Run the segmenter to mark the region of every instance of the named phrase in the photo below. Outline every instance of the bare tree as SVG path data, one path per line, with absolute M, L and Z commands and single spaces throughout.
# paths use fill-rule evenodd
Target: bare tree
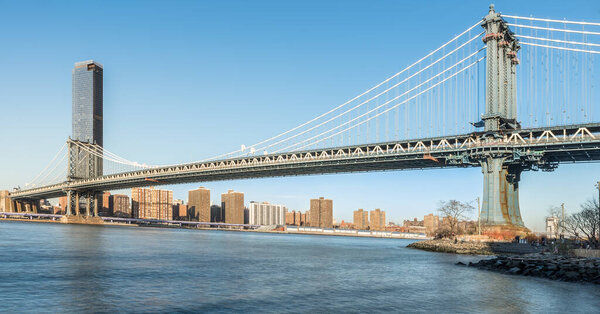
M 462 202 L 455 200 L 450 200 L 448 201 L 441 201 L 438 207 L 438 211 L 442 214 L 441 215 L 447 219 L 451 234 L 452 233 L 457 233 L 457 228 L 459 221 L 467 219 L 467 214 L 473 212 L 474 208 L 471 204 Z
M 587 239 L 593 247 L 599 247 L 600 217 L 599 219 L 598 213 L 600 206 L 597 200 L 591 200 L 581 205 L 581 209 L 579 212 L 569 215 L 565 220 L 563 225 L 566 231 L 573 235 L 577 239 Z

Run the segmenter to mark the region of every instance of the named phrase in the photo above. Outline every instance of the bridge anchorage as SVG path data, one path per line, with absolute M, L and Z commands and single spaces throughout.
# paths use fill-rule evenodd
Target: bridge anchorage
M 144 186 L 256 178 L 355 172 L 442 168 L 447 167 L 481 167 L 483 176 L 483 200 L 481 218 L 487 230 L 526 232 L 519 204 L 519 188 L 522 172 L 534 170 L 552 171 L 561 163 L 600 161 L 600 110 L 595 110 L 600 94 L 594 87 L 594 73 L 600 69 L 600 62 L 594 63 L 594 57 L 600 55 L 600 23 L 581 22 L 501 15 L 491 6 L 486 16 L 449 41 L 409 66 L 359 95 L 336 107 L 283 133 L 233 152 L 200 161 L 162 166 L 150 166 L 127 160 L 106 150 L 98 141 L 69 139 L 58 154 L 65 150 L 66 165 L 57 156 L 26 189 L 13 191 L 9 195 L 18 211 L 36 211 L 35 200 L 67 196 L 66 216 L 75 219 L 97 215 L 102 191 L 117 190 Z M 97 69 L 96 63 L 89 63 L 87 69 Z M 55 174 L 53 169 L 62 169 L 66 172 Z

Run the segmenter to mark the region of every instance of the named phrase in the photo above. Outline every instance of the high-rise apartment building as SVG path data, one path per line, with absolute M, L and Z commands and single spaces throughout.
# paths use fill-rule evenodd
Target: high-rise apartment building
M 115 217 L 122 217 L 127 218 L 132 217 L 129 198 L 127 195 L 119 194 L 115 194 L 113 195 L 109 195 L 108 207 L 110 208 L 111 215 Z
M 113 211 L 113 207 L 111 203 L 111 196 L 110 192 L 103 192 L 102 197 L 102 202 L 99 207 L 99 215 L 102 216 L 114 216 Z
M 10 198 L 9 197 L 9 191 L 5 190 L 1 191 L 0 192 L 0 212 L 12 212 L 12 202 Z
M 364 211 L 363 209 L 359 209 L 359 210 L 353 212 L 354 215 L 353 220 L 354 228 L 360 230 L 366 230 L 369 226 L 368 211 Z
M 285 217 L 285 224 L 288 225 L 295 225 L 295 211 L 291 211 L 293 212 L 286 212 Z
M 238 224 L 244 224 L 244 194 L 240 192 L 236 192 L 232 190 L 230 190 L 226 193 L 221 194 L 221 202 L 222 218 L 225 223 Z
M 424 216 L 423 225 L 425 228 L 427 234 L 433 234 L 440 227 L 439 216 L 431 214 L 429 214 Z
M 210 222 L 223 222 L 223 214 L 222 209 L 220 205 L 211 205 L 210 210 L 211 215 L 211 219 Z
M 203 222 L 211 222 L 210 199 L 210 190 L 203 187 L 201 187 L 195 190 L 190 190 L 188 193 L 188 210 L 193 220 Z
M 188 206 L 183 204 L 178 204 L 176 201 L 173 207 L 173 217 L 174 219 L 183 220 L 189 220 L 191 217 L 191 215 L 188 216 Z
M 58 215 L 64 215 L 64 210 L 59 206 L 53 206 L 53 212 L 51 213 Z
M 60 207 L 62 212 L 64 213 L 66 212 L 67 202 L 67 198 L 66 196 L 62 196 L 58 198 L 59 205 Z
M 173 191 L 155 189 L 153 187 L 149 188 L 132 188 L 132 211 L 134 218 L 156 219 L 169 220 L 173 219 L 173 212 L 172 208 L 173 200 Z
M 266 202 L 259 203 L 257 202 L 250 202 L 249 213 L 249 219 L 248 223 L 254 225 L 284 225 L 287 211 L 286 207 L 282 205 L 277 205 Z
M 386 218 L 385 217 L 385 211 L 381 211 L 380 209 L 374 209 L 376 210 L 370 211 L 370 220 L 369 222 L 370 230 L 380 231 L 384 231 L 385 229 Z
M 286 212 L 285 217 L 286 215 L 286 225 L 290 225 L 303 226 L 307 225 L 306 220 L 305 222 L 306 216 L 300 211 L 296 211 L 294 210 L 290 212 Z
M 289 225 L 304 226 L 308 226 L 307 217 L 308 212 L 304 213 L 300 211 L 293 211 L 291 212 L 287 212 L 286 215 L 286 224 Z
M 310 199 L 310 212 L 309 216 L 310 222 L 310 227 L 333 228 L 333 207 L 332 200 L 321 197 L 318 199 Z

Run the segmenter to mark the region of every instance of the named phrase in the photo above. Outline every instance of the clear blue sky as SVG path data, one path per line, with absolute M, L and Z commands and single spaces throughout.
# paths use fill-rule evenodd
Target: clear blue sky
M 0 1 L 0 148 L 0 188 L 5 189 L 27 182 L 43 168 L 71 133 L 71 70 L 75 61 L 94 59 L 104 64 L 104 144 L 107 149 L 129 159 L 152 164 L 161 164 L 197 160 L 238 149 L 240 144 L 257 142 L 307 120 L 341 103 L 410 64 L 474 23 L 487 13 L 488 1 L 82 1 Z M 334 200 L 334 216 L 339 220 L 352 220 L 352 210 L 380 208 L 387 211 L 388 220 L 397 221 L 433 212 L 440 199 L 472 200 L 481 194 L 482 176 L 479 169 L 454 169 L 297 177 L 208 183 L 204 185 L 212 190 L 213 203 L 220 201 L 220 194 L 230 188 L 246 193 L 246 200 L 267 201 L 286 204 L 291 209 L 307 210 L 310 197 L 324 196 Z M 553 173 L 525 172 L 521 184 L 521 209 L 526 225 L 540 231 L 548 207 L 565 202 L 569 210 L 595 195 L 594 182 L 600 179 L 600 164 L 562 165 Z M 600 1 L 495 1 L 497 11 L 518 15 L 592 21 L 600 21 Z M 187 191 L 200 184 L 168 186 L 177 198 L 187 198 Z

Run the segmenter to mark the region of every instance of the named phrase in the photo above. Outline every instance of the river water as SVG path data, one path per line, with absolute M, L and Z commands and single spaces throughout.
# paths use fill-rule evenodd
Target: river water
M 320 313 L 325 312 L 420 312 L 437 313 L 460 312 L 495 312 L 506 313 L 529 312 L 598 312 L 600 308 L 600 287 L 592 285 L 549 281 L 544 279 L 504 275 L 455 265 L 457 261 L 469 262 L 477 257 L 425 252 L 407 248 L 411 240 L 254 233 L 112 226 L 90 226 L 2 221 L 0 227 L 0 312 L 20 313 L 26 312 L 278 312 Z

